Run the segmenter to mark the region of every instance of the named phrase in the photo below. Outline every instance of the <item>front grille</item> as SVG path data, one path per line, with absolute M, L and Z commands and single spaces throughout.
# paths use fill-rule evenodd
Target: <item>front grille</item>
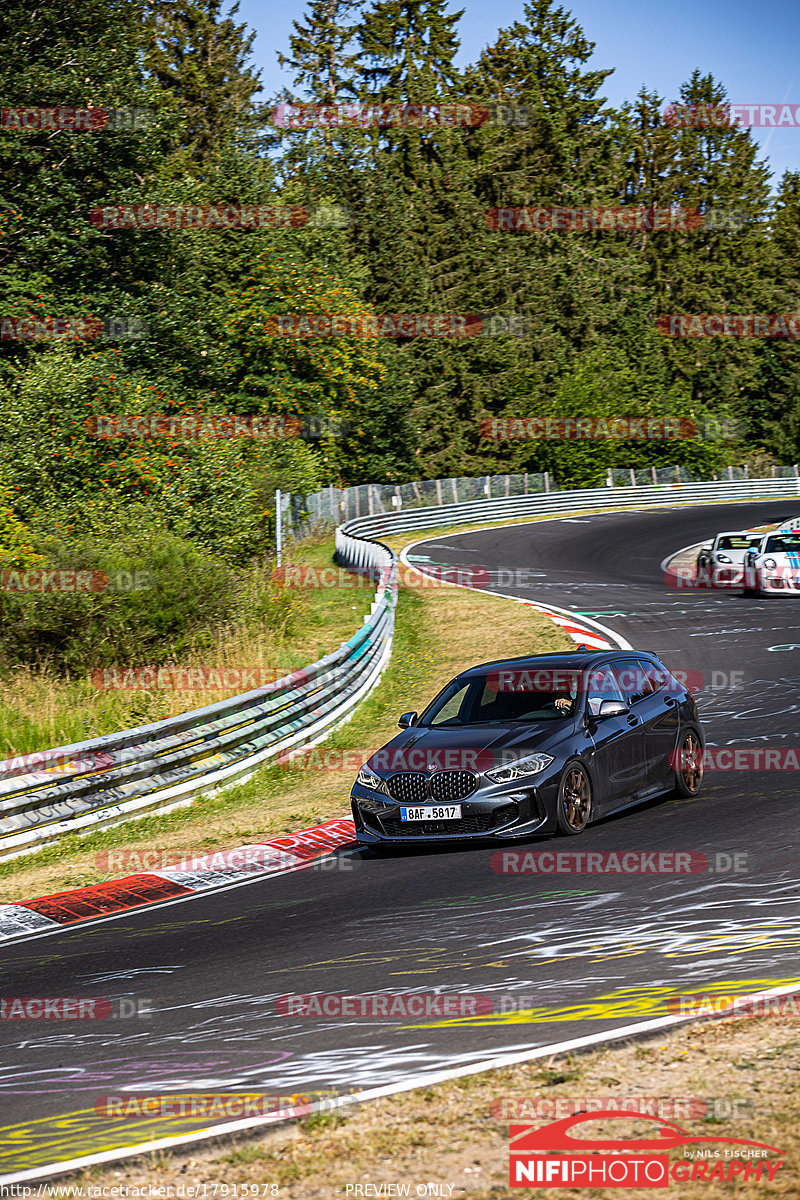
M 478 780 L 474 772 L 453 770 L 438 772 L 430 778 L 431 797 L 437 802 L 442 803 L 451 803 L 466 798 L 476 790 Z
M 478 777 L 471 771 L 446 770 L 428 775 L 421 772 L 402 772 L 392 775 L 386 782 L 387 790 L 392 799 L 401 804 L 420 804 L 430 800 L 439 803 L 454 803 L 469 796 L 477 789 Z
M 518 814 L 517 805 L 509 804 L 493 810 L 463 817 L 457 820 L 440 820 L 405 822 L 396 819 L 382 818 L 381 824 L 388 837 L 413 837 L 437 835 L 451 836 L 489 833 L 515 820 Z
M 427 776 L 422 773 L 403 772 L 391 776 L 386 782 L 387 790 L 392 799 L 401 804 L 415 804 L 424 803 L 427 798 Z

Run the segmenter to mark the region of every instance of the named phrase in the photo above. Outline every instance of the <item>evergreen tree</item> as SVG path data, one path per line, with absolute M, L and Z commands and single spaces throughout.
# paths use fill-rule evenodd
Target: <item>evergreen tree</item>
M 145 65 L 164 91 L 176 99 L 183 118 L 184 128 L 175 166 L 201 175 L 237 137 L 255 128 L 256 115 L 253 109 L 253 97 L 261 91 L 260 74 L 248 66 L 255 34 L 234 20 L 239 8 L 238 0 L 225 16 L 220 15 L 223 0 L 151 0 Z
M 294 31 L 290 36 L 291 55 L 278 54 L 279 64 L 294 71 L 294 84 L 315 104 L 330 105 L 341 103 L 352 91 L 358 57 L 354 41 L 356 23 L 351 19 L 356 13 L 359 0 L 310 0 L 304 23 L 292 21 Z
M 766 448 L 781 462 L 793 464 L 800 460 L 800 347 L 793 341 L 776 341 L 765 348 L 765 366 L 758 414 L 760 421 L 753 432 L 763 434 Z M 776 312 L 800 314 L 800 172 L 785 172 L 774 201 L 771 224 L 774 255 Z

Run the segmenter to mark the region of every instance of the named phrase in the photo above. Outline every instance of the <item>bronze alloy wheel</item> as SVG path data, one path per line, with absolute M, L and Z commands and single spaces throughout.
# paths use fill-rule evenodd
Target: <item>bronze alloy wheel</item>
M 585 769 L 577 762 L 571 762 L 567 767 L 562 777 L 558 796 L 557 819 L 559 831 L 570 836 L 581 833 L 590 821 L 592 809 L 591 783 Z
M 699 790 L 704 776 L 703 749 L 698 734 L 693 730 L 689 730 L 682 737 L 678 754 L 678 760 L 676 770 L 676 790 L 679 795 L 686 797 L 695 796 Z

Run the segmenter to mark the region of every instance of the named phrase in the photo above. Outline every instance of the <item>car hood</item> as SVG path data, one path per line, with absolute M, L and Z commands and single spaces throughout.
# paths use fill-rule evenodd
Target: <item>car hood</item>
M 526 724 L 523 729 L 516 725 L 480 725 L 456 728 L 436 729 L 412 727 L 399 733 L 369 759 L 368 766 L 383 773 L 404 770 L 427 770 L 431 765 L 438 769 L 460 769 L 484 771 L 535 751 L 553 754 L 562 741 L 574 733 L 576 717 Z

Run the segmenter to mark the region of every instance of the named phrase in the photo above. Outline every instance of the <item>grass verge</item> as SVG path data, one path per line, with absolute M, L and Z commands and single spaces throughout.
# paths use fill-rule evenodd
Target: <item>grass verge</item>
M 163 673 L 164 687 L 127 686 L 125 681 L 141 681 L 143 676 L 121 670 L 99 671 L 95 677 L 62 679 L 46 669 L 17 668 L 3 673 L 4 703 L 0 718 L 0 759 L 79 742 L 141 724 L 151 723 L 247 690 L 319 659 L 352 635 L 370 606 L 374 589 L 368 579 L 356 580 L 352 589 L 270 585 L 268 572 L 265 578 L 267 611 L 252 613 L 249 622 L 234 628 L 222 628 L 197 641 L 196 648 L 181 657 L 176 674 Z M 298 568 L 293 579 L 316 578 L 331 561 L 330 538 L 316 538 L 287 547 Z M 198 686 L 213 681 L 215 671 L 228 680 L 228 687 Z

